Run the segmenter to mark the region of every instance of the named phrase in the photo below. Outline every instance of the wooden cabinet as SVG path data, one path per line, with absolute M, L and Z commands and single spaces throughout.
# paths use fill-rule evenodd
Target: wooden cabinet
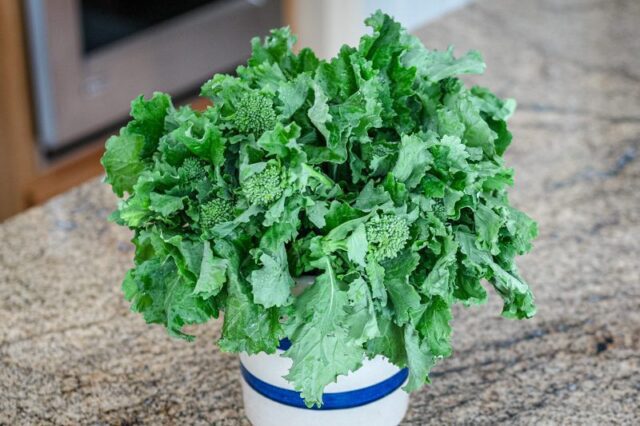
M 21 5 L 19 0 L 0 0 L 0 220 L 5 218 L 25 208 L 28 204 L 24 193 L 36 170 L 35 146 L 32 128 L 30 100 L 27 67 L 25 57 L 25 43 L 21 17 Z
M 76 152 L 56 161 L 47 161 L 41 156 L 35 138 L 25 36 L 22 15 L 22 5 L 20 0 L 1 0 L 0 5 L 0 221 L 33 205 L 40 203 L 65 190 L 101 173 L 99 162 L 105 135 Z

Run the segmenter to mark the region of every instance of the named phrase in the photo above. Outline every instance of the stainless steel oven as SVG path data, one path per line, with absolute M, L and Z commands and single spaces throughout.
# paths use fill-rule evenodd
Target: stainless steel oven
M 250 51 L 249 41 L 253 36 L 266 34 L 270 28 L 282 25 L 281 9 L 279 0 L 26 0 L 26 15 L 28 28 L 39 141 L 46 150 L 55 151 L 119 122 L 127 115 L 130 100 L 141 93 L 148 95 L 157 90 L 178 94 L 194 89 L 215 72 L 228 71 L 245 59 Z

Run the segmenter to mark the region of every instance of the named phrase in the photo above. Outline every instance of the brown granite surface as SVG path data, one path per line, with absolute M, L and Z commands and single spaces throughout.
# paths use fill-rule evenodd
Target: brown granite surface
M 520 107 L 512 122 L 516 142 L 508 154 L 508 162 L 518 170 L 513 201 L 539 221 L 541 234 L 534 251 L 519 262 L 524 276 L 532 283 L 539 306 L 537 318 L 523 323 L 501 319 L 496 297 L 485 308 L 459 309 L 455 321 L 454 356 L 434 368 L 433 385 L 414 395 L 405 424 L 495 423 L 638 424 L 640 417 L 640 152 L 640 5 L 637 0 L 581 0 L 553 1 L 486 0 L 451 14 L 419 33 L 429 46 L 442 47 L 451 41 L 461 50 L 476 48 L 484 52 L 489 69 L 481 83 L 519 100 Z M 213 323 L 199 329 L 200 338 L 193 345 L 170 339 L 160 327 L 147 327 L 140 316 L 131 314 L 119 291 L 119 282 L 131 262 L 132 252 L 127 231 L 105 222 L 116 198 L 96 180 L 0 225 L 0 424 L 244 424 L 236 357 L 220 353 L 212 343 L 220 325 Z

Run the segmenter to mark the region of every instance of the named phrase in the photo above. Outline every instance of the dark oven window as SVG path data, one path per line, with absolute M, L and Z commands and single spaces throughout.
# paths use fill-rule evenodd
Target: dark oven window
M 83 48 L 85 54 L 92 53 L 96 50 L 160 23 L 209 3 L 220 2 L 225 0 L 87 0 L 81 0 L 81 15 L 83 38 Z

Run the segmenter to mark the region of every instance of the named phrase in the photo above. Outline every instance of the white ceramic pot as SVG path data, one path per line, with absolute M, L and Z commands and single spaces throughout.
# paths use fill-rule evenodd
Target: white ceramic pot
M 327 386 L 323 397 L 324 405 L 319 409 L 307 409 L 298 393 L 294 390 L 292 385 L 283 378 L 287 373 L 291 365 L 291 359 L 279 356 L 283 352 L 280 348 L 276 354 L 269 355 L 264 353 L 254 355 L 240 354 L 242 377 L 242 388 L 246 415 L 254 426 L 287 426 L 291 425 L 312 426 L 355 426 L 359 425 L 374 426 L 393 426 L 399 424 L 408 409 L 409 395 L 401 389 L 407 378 L 407 370 L 398 368 L 381 356 L 363 362 L 362 367 L 346 376 L 340 376 L 336 382 Z M 280 344 L 286 348 L 288 343 L 286 339 Z

